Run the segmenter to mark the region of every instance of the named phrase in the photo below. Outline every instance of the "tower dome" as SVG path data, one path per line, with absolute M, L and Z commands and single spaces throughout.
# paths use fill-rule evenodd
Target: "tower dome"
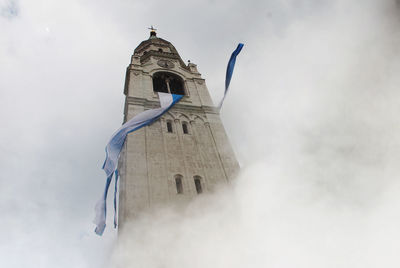
M 155 31 L 151 31 L 149 39 L 143 41 L 138 45 L 134 51 L 134 55 L 139 55 L 141 63 L 146 62 L 151 56 L 157 57 L 161 57 L 170 59 L 177 60 L 182 68 L 189 69 L 189 67 L 184 63 L 175 47 L 168 41 L 164 39 L 157 37 Z

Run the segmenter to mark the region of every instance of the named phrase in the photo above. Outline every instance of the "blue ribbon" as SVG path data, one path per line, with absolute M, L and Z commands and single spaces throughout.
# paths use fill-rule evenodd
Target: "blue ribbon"
M 136 116 L 124 124 L 112 137 L 106 147 L 106 158 L 102 168 L 106 172 L 107 178 L 105 188 L 103 195 L 96 205 L 96 216 L 94 221 L 96 225 L 95 234 L 102 235 L 106 226 L 105 222 L 107 209 L 106 206 L 107 195 L 114 173 L 115 173 L 114 209 L 114 227 L 117 227 L 117 218 L 116 214 L 117 208 L 117 191 L 118 175 L 117 165 L 120 153 L 126 138 L 128 134 L 152 123 L 158 119 L 183 97 L 182 95 L 159 93 L 161 107 L 156 109 L 148 110 Z M 166 106 L 164 106 L 163 102 L 166 98 L 170 98 L 170 103 Z
M 219 105 L 219 108 L 221 108 L 224 100 L 227 94 L 230 83 L 232 76 L 236 60 L 236 58 L 241 51 L 244 45 L 245 44 L 239 43 L 237 47 L 233 52 L 228 63 L 226 72 L 225 87 L 224 95 Z

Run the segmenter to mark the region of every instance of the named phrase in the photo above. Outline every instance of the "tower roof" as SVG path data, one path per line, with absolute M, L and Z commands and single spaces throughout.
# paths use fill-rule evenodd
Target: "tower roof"
M 142 56 L 140 58 L 141 62 L 145 61 L 148 57 L 155 56 L 168 58 L 173 59 L 177 59 L 180 63 L 181 67 L 186 69 L 190 69 L 183 61 L 175 47 L 168 41 L 157 36 L 155 29 L 151 29 L 150 33 L 150 37 L 146 40 L 143 41 L 135 48 L 134 53 Z

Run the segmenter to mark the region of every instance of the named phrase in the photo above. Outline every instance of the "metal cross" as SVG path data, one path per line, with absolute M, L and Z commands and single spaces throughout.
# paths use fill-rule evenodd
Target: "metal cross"
M 147 29 L 150 29 L 151 31 L 155 31 L 158 30 L 154 28 L 152 24 L 150 28 Z

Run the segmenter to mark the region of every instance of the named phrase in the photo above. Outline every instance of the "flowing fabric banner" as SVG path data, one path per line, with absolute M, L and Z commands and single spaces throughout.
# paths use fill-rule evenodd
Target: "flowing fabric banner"
M 241 51 L 244 45 L 245 44 L 239 43 L 237 47 L 233 52 L 228 63 L 226 72 L 225 87 L 224 95 L 218 107 L 221 109 L 223 102 L 227 94 L 230 83 L 232 76 L 236 60 L 236 58 Z
M 114 227 L 116 227 L 116 198 L 118 174 L 117 169 L 118 159 L 127 135 L 132 132 L 152 123 L 166 112 L 184 96 L 181 95 L 171 94 L 158 92 L 161 107 L 155 109 L 147 110 L 135 116 L 120 127 L 112 136 L 106 147 L 106 158 L 103 167 L 107 177 L 105 188 L 102 198 L 97 203 L 95 209 L 96 215 L 94 221 L 96 225 L 95 234 L 102 235 L 106 226 L 106 202 L 108 190 L 114 174 L 115 173 L 114 211 Z

